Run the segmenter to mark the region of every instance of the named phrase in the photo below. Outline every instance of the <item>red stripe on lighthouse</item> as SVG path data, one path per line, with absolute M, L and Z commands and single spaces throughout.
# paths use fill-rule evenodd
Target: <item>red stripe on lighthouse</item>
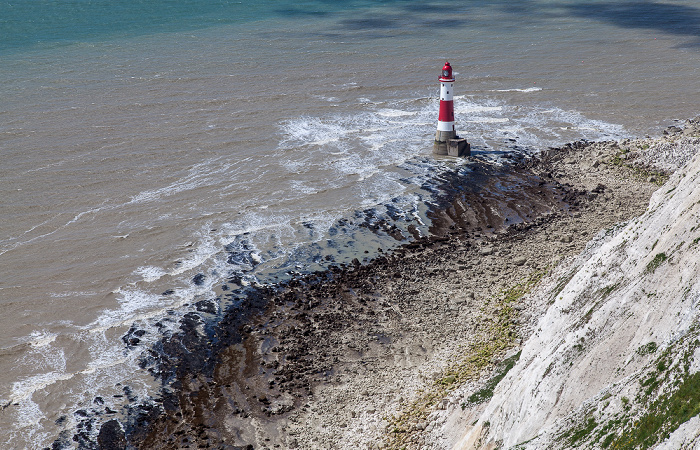
M 442 122 L 454 122 L 453 101 L 451 100 L 441 100 L 439 110 L 439 116 L 438 120 Z

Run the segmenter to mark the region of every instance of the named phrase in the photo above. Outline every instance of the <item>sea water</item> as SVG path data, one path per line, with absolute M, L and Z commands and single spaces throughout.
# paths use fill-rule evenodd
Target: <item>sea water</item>
M 202 299 L 218 298 L 215 291 L 236 275 L 231 290 L 324 266 L 320 254 L 335 247 L 334 261 L 354 257 L 350 237 L 338 237 L 336 224 L 363 211 L 409 217 L 425 226 L 424 207 L 431 194 L 423 188 L 458 161 L 430 156 L 437 118 L 440 68 L 448 59 L 455 69 L 455 111 L 458 133 L 469 139 L 476 154 L 496 156 L 505 150 L 535 151 L 579 139 L 607 139 L 651 133 L 698 113 L 696 94 L 700 89 L 700 11 L 695 2 L 453 1 L 213 1 L 1 0 L 0 9 L 0 435 L 10 448 L 42 448 L 79 430 L 82 418 L 99 409 L 104 420 L 121 415 L 129 402 L 145 401 L 157 393 L 158 383 L 137 364 L 150 345 L 178 327 L 178 319 Z M 135 350 L 121 338 L 133 324 L 146 331 Z M 94 437 L 96 428 L 80 430 Z

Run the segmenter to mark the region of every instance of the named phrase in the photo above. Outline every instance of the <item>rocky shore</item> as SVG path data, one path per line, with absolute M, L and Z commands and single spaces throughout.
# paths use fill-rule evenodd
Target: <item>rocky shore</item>
M 651 196 L 675 169 L 693 155 L 687 143 L 698 137 L 695 121 L 670 130 L 662 138 L 603 142 L 577 142 L 527 158 L 513 156 L 510 163 L 496 165 L 477 157 L 462 168 L 446 175 L 443 192 L 431 212 L 431 233 L 365 264 L 355 263 L 296 278 L 278 287 L 261 287 L 249 297 L 245 316 L 231 314 L 216 328 L 214 342 L 205 341 L 197 330 L 201 320 L 194 316 L 177 339 L 162 345 L 183 348 L 188 355 L 173 362 L 175 377 L 165 388 L 158 407 L 143 408 L 121 427 L 109 421 L 100 434 L 104 446 L 127 444 L 140 448 L 443 448 L 440 443 L 452 441 L 446 421 L 473 421 L 480 412 L 479 406 L 463 408 L 475 394 L 490 396 L 489 381 L 500 378 L 548 305 L 527 295 L 566 261 L 573 259 L 597 233 L 644 213 Z

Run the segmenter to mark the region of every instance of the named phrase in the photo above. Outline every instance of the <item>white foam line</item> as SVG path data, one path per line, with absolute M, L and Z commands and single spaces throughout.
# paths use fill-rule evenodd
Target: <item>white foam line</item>
M 166 305 L 161 308 L 139 314 L 134 314 L 122 319 L 118 319 L 110 323 L 104 323 L 97 325 L 95 325 L 99 320 L 81 328 L 91 334 L 102 333 L 113 328 L 128 327 L 135 322 L 142 321 L 167 314 L 167 311 L 179 308 L 191 300 L 190 296 L 186 298 L 182 297 L 179 301 L 175 301 Z
M 505 123 L 510 121 L 510 119 L 508 118 L 504 118 L 484 117 L 469 117 L 468 119 L 464 120 L 465 122 L 474 123 Z
M 382 109 L 377 112 L 378 115 L 386 117 L 394 117 L 411 116 L 419 114 L 417 113 L 419 112 L 415 112 L 393 109 Z
M 229 236 L 234 236 L 243 235 L 247 233 L 253 233 L 259 231 L 274 229 L 278 227 L 282 226 L 290 221 L 291 217 L 284 215 L 282 215 L 277 217 L 280 219 L 277 223 L 269 223 L 261 225 L 251 226 L 247 226 L 243 228 L 238 229 L 234 229 L 228 232 Z M 253 217 L 249 219 L 257 219 L 263 221 L 266 219 L 262 217 Z M 231 239 L 230 241 L 223 243 L 226 245 L 233 243 L 235 239 Z
M 219 167 L 215 170 L 211 170 L 201 171 L 202 168 L 210 168 L 220 157 L 197 164 L 191 168 L 186 176 L 169 185 L 159 189 L 144 191 L 132 197 L 125 205 L 136 204 L 158 200 L 165 196 L 168 196 L 199 187 L 206 184 L 209 180 L 209 176 L 213 173 L 221 173 L 230 170 L 230 164 L 224 164 L 220 166 L 214 165 L 214 167 Z
M 94 364 L 95 361 L 91 362 L 85 369 L 70 373 L 62 372 L 51 372 L 35 375 L 18 382 L 14 382 L 12 386 L 12 393 L 5 405 L 14 403 L 18 403 L 31 398 L 34 393 L 62 381 L 67 381 L 79 375 L 91 374 L 95 372 L 99 369 L 105 369 L 126 363 L 130 359 L 125 357 L 120 359 L 112 360 L 103 364 Z
M 99 295 L 99 293 L 94 291 L 71 291 L 73 292 L 55 293 L 49 293 L 50 297 L 55 298 L 59 298 L 80 297 L 88 297 L 92 296 Z
M 525 93 L 541 91 L 543 89 L 539 87 L 530 87 L 528 88 L 520 88 L 504 89 L 500 89 L 492 91 L 493 92 L 520 92 Z
M 69 221 L 64 224 L 59 226 L 54 230 L 49 232 L 32 238 L 21 242 L 17 242 L 4 251 L 0 252 L 0 256 L 17 248 L 23 245 L 31 243 L 35 241 L 52 235 L 64 228 L 74 223 L 78 220 L 83 216 L 90 213 L 100 211 L 104 209 L 110 209 L 112 208 L 100 207 L 91 209 L 80 213 L 75 216 Z M 50 221 L 61 215 L 59 214 L 48 220 Z M 26 232 L 22 234 L 23 236 Z
M 19 239 L 18 238 L 32 232 L 33 230 L 46 224 L 57 217 L 61 215 L 60 214 L 56 214 L 51 218 L 39 224 L 38 224 L 23 232 L 18 236 L 16 237 L 10 237 L 6 239 L 0 240 L 0 243 L 3 242 Z M 0 255 L 2 254 L 1 252 Z
M 44 347 L 54 342 L 58 335 L 53 333 L 44 333 L 35 331 L 31 333 L 32 340 L 28 342 L 31 346 L 35 348 Z
M 102 211 L 108 211 L 117 209 L 128 205 L 157 200 L 165 196 L 196 188 L 205 184 L 213 170 L 208 170 L 202 173 L 201 168 L 209 167 L 219 159 L 214 159 L 196 165 L 189 170 L 187 176 L 182 179 L 163 188 L 149 191 L 145 191 L 132 197 L 128 202 L 114 205 L 106 205 L 109 200 L 105 200 L 101 205 L 76 214 L 72 219 L 50 232 L 37 236 L 25 241 L 19 242 L 0 252 L 0 256 L 21 246 L 52 235 L 61 230 L 79 221 L 86 215 L 98 213 Z M 218 167 L 214 172 L 218 173 L 227 172 L 230 168 L 231 164 L 225 164 Z M 57 215 L 43 223 L 21 234 L 23 235 L 61 215 Z M 197 178 L 204 178 L 200 180 Z
M 144 281 L 149 282 L 157 281 L 164 276 L 168 274 L 166 271 L 159 267 L 153 266 L 143 266 L 138 268 L 133 272 L 137 275 L 140 275 Z

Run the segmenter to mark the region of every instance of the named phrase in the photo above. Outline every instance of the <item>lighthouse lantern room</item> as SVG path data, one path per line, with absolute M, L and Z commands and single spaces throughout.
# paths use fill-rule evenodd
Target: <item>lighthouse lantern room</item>
M 470 147 L 466 140 L 458 137 L 455 130 L 455 126 L 453 100 L 454 84 L 455 80 L 450 63 L 446 62 L 442 69 L 441 77 L 439 77 L 440 87 L 440 101 L 437 132 L 435 138 L 433 153 L 440 155 L 461 156 L 470 154 Z

